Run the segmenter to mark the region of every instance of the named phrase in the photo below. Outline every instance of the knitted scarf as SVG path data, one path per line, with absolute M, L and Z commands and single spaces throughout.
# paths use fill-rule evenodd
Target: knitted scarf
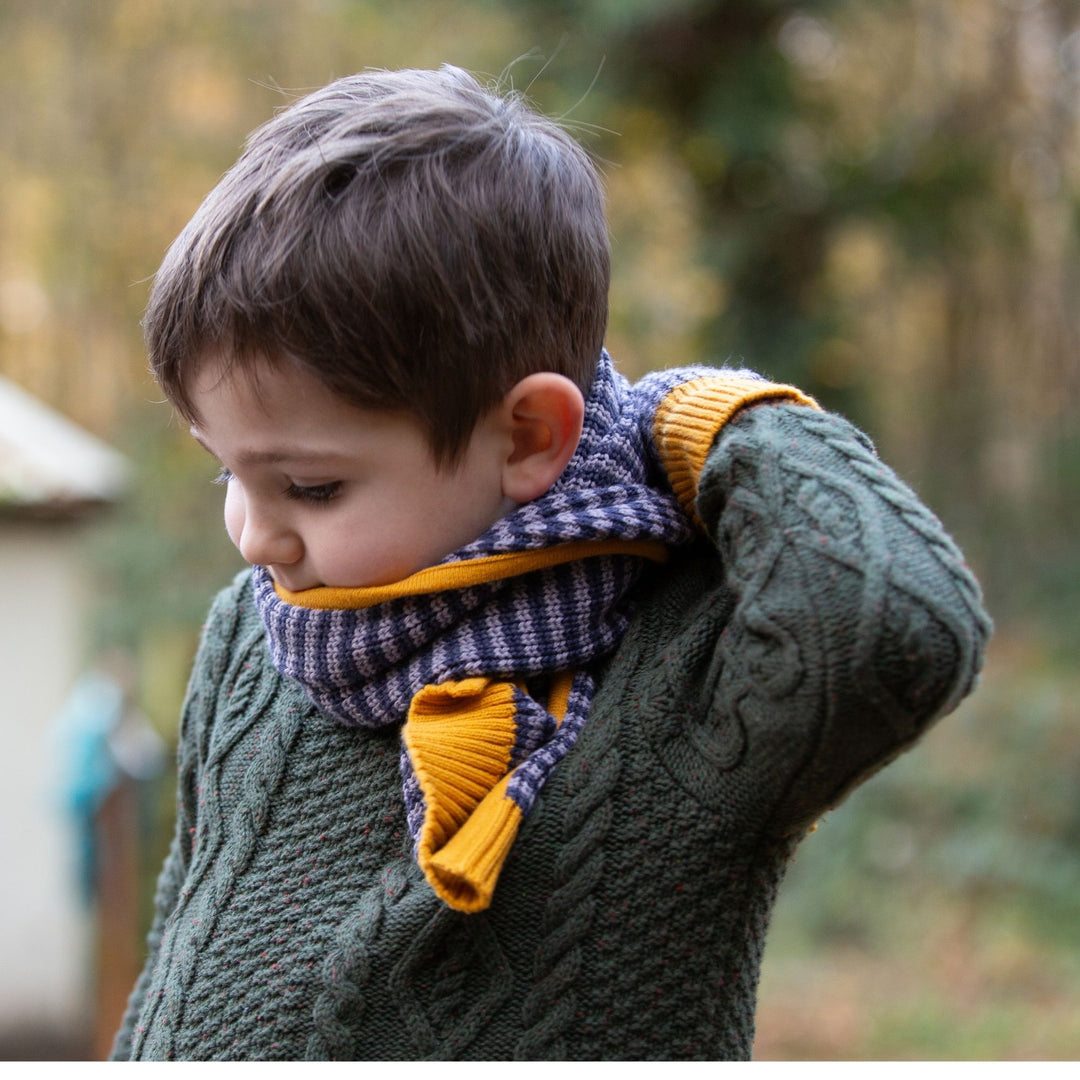
M 392 585 L 350 589 L 318 588 L 295 594 L 277 587 L 264 567 L 254 569 L 254 591 L 276 669 L 301 683 L 316 706 L 346 725 L 375 728 L 402 723 L 403 794 L 417 861 L 438 895 L 458 910 L 477 911 L 489 906 L 499 872 L 520 826 L 549 775 L 573 745 L 589 713 L 594 687 L 592 669 L 619 644 L 629 620 L 628 596 L 648 560 L 664 561 L 668 545 L 685 544 L 694 534 L 689 515 L 665 477 L 653 436 L 658 403 L 698 371 L 662 372 L 631 389 L 604 353 L 586 405 L 584 430 L 576 453 L 557 483 L 541 498 L 522 506 L 439 564 Z

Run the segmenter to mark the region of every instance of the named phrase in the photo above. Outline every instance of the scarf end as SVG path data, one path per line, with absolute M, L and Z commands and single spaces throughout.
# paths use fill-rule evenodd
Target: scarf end
M 522 810 L 506 793 L 511 776 L 506 776 L 485 797 L 462 826 L 439 851 L 432 851 L 429 844 L 422 844 L 418 854 L 419 865 L 438 896 L 453 909 L 466 913 L 476 913 L 490 907 L 497 880 L 516 837 L 522 818 Z

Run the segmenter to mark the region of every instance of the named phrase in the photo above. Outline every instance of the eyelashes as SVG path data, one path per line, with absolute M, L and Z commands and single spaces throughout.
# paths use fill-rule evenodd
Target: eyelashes
M 325 504 L 332 500 L 340 493 L 342 486 L 342 481 L 332 481 L 324 484 L 305 486 L 290 483 L 285 489 L 283 493 L 285 497 L 294 500 L 316 504 Z M 217 485 L 227 485 L 233 478 L 233 473 L 223 465 L 212 482 Z
M 342 485 L 340 481 L 333 481 L 325 484 L 310 486 L 300 486 L 292 483 L 287 487 L 284 493 L 287 498 L 319 504 L 328 502 L 335 498 L 340 492 Z

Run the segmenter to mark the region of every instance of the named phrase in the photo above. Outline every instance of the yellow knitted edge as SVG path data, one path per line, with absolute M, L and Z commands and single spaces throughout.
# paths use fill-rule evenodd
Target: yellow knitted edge
M 664 397 L 655 415 L 653 435 L 661 460 L 680 504 L 700 527 L 695 505 L 700 475 L 718 433 L 742 408 L 765 401 L 784 401 L 820 409 L 816 401 L 792 386 L 772 383 L 737 375 L 702 376 L 676 387 Z
M 493 869 L 488 851 L 491 841 L 490 813 L 479 813 L 506 779 L 516 735 L 514 684 L 477 677 L 422 688 L 413 698 L 402 737 L 424 799 L 425 810 L 417 844 L 417 862 L 439 896 L 461 911 L 460 903 L 474 903 L 489 877 L 492 890 L 502 859 Z M 464 832 L 466 839 L 455 844 L 442 871 L 435 858 Z M 506 827 L 504 812 L 495 832 Z M 479 812 L 477 824 L 466 828 Z M 515 824 L 509 840 L 517 833 Z
M 490 905 L 499 875 L 515 839 L 522 820 L 521 808 L 506 794 L 513 772 L 502 778 L 483 799 L 460 828 L 439 850 L 422 852 L 417 859 L 437 895 L 456 910 L 471 913 L 484 910 Z M 554 678 L 547 709 L 561 726 L 564 719 L 575 672 L 561 672 Z
M 522 821 L 521 808 L 506 793 L 513 773 L 504 774 L 516 736 L 514 685 L 476 677 L 423 688 L 413 699 L 403 737 L 426 804 L 417 847 L 417 862 L 436 894 L 453 909 L 473 913 L 488 908 L 499 876 Z M 548 708 L 559 724 L 564 720 L 574 673 L 563 672 L 554 677 Z
M 315 609 L 350 610 L 367 608 L 393 599 L 457 589 L 497 580 L 589 557 L 613 554 L 637 555 L 658 562 L 665 562 L 669 555 L 666 545 L 657 541 L 614 540 L 605 541 L 577 541 L 535 550 L 498 554 L 465 561 L 438 565 L 419 571 L 400 581 L 385 585 L 353 588 L 320 587 L 294 592 L 275 583 L 275 592 L 282 601 L 294 606 Z
M 560 726 L 564 718 L 568 705 L 568 701 L 574 678 L 575 672 L 569 671 L 560 673 L 553 678 L 547 706 L 548 711 Z
M 521 809 L 506 793 L 512 774 L 502 778 L 448 843 L 439 851 L 418 860 L 436 894 L 454 909 L 468 913 L 484 910 L 490 905 L 499 874 L 515 839 L 522 820 Z

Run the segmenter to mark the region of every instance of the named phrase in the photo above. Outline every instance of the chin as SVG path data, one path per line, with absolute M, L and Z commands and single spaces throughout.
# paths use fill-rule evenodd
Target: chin
M 293 578 L 275 571 L 271 566 L 267 568 L 275 584 L 290 592 L 300 592 L 322 586 L 322 582 Z

